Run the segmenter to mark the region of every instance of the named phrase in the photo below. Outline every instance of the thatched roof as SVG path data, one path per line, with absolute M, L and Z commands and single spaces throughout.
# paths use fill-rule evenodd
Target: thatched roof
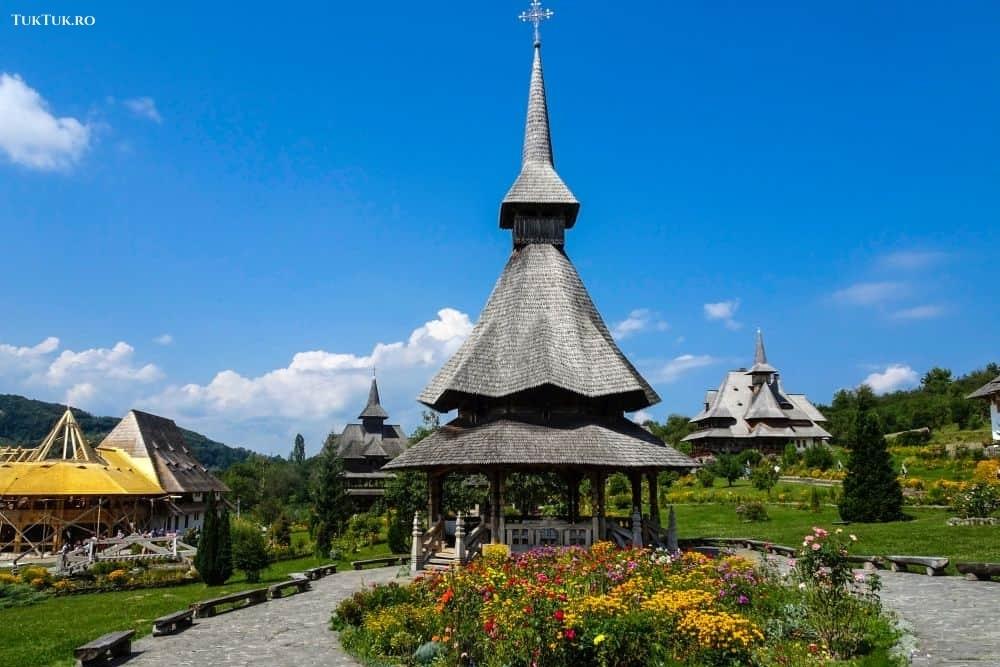
M 968 399 L 982 398 L 986 398 L 1000 393 L 1000 374 L 998 376 L 978 389 L 967 396 Z
M 442 427 L 386 465 L 383 469 L 428 469 L 446 467 L 477 469 L 490 466 L 519 466 L 525 468 L 571 468 L 642 469 L 688 468 L 696 465 L 691 459 L 670 447 L 638 425 L 622 417 L 595 418 L 591 417 L 566 417 L 547 421 L 536 419 L 498 419 L 481 425 L 470 425 L 459 418 Z
M 631 412 L 659 402 L 658 395 L 620 351 L 597 310 L 573 265 L 562 251 L 549 244 L 531 244 L 515 251 L 508 262 L 473 331 L 458 351 L 442 368 L 420 395 L 419 401 L 444 413 L 458 406 L 463 394 L 490 397 L 502 397 L 545 385 L 552 385 L 589 398 L 614 397 L 622 410 Z
M 545 89 L 539 44 L 535 44 L 524 143 L 522 153 L 522 170 L 502 202 L 500 214 L 500 227 L 506 229 L 513 228 L 515 214 L 524 207 L 535 209 L 542 207 L 560 211 L 565 219 L 565 228 L 571 228 L 575 223 L 580 204 L 555 170 L 553 158 Z

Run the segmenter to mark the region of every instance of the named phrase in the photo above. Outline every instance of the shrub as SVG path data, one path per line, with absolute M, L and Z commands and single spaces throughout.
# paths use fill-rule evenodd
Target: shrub
M 695 475 L 699 484 L 704 488 L 711 488 L 714 484 L 715 474 L 710 466 L 703 466 L 696 471 Z
M 765 459 L 754 468 L 751 475 L 751 482 L 756 489 L 769 493 L 779 480 L 780 473 L 773 461 Z
M 0 609 L 28 606 L 45 599 L 46 594 L 27 584 L 19 583 L 0 583 Z
M 270 531 L 271 540 L 276 546 L 291 546 L 291 525 L 287 516 L 282 512 L 272 525 Z
M 260 572 L 268 567 L 268 556 L 266 540 L 258 527 L 245 520 L 237 520 L 232 523 L 231 532 L 232 563 L 235 568 L 243 571 L 248 582 L 255 583 L 260 580 Z
M 388 545 L 392 553 L 410 553 L 412 536 L 412 528 L 407 523 L 404 516 L 398 511 L 390 515 L 387 536 Z
M 835 461 L 832 449 L 824 444 L 816 444 L 806 449 L 803 456 L 803 464 L 810 468 L 817 468 L 821 471 L 826 471 L 834 465 Z
M 762 460 L 764 458 L 760 451 L 753 449 L 746 449 L 739 454 L 738 459 L 741 464 L 745 466 L 753 467 L 759 464 Z
M 801 456 L 796 447 L 793 443 L 789 442 L 785 447 L 782 456 L 782 465 L 787 468 L 795 465 L 799 463 Z
M 747 522 L 761 522 L 770 520 L 763 502 L 757 501 L 749 501 L 736 506 L 736 513 L 739 518 Z
M 926 444 L 930 442 L 932 436 L 929 430 L 921 429 L 903 432 L 896 436 L 894 440 L 894 444 L 900 446 L 917 446 Z
M 718 456 L 713 466 L 714 471 L 716 475 L 726 480 L 728 485 L 732 486 L 734 482 L 742 476 L 744 471 L 744 467 L 736 456 L 732 454 L 723 454 Z
M 820 489 L 816 486 L 812 486 L 810 490 L 809 501 L 809 505 L 810 509 L 813 513 L 817 513 L 821 512 L 822 506 L 822 497 Z
M 955 495 L 953 499 L 953 507 L 960 517 L 964 518 L 977 517 L 988 517 L 1000 508 L 1000 487 L 983 482 L 977 482 L 968 489 Z
M 973 474 L 973 480 L 996 485 L 1000 485 L 1000 459 L 991 459 L 978 462 Z

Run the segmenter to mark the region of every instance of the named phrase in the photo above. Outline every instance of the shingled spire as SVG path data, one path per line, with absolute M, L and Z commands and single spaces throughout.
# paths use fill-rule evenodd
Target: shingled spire
M 562 246 L 564 229 L 571 228 L 575 223 L 580 204 L 555 170 L 552 149 L 545 87 L 542 66 L 540 41 L 535 41 L 533 61 L 520 174 L 502 202 L 500 213 L 500 228 L 513 229 L 515 245 L 531 243 L 549 243 Z
M 377 380 L 373 377 L 370 388 L 367 403 L 363 411 L 359 414 L 359 418 L 364 419 L 379 419 L 383 420 L 388 418 L 388 415 L 381 405 L 377 384 Z
M 754 363 L 748 374 L 754 375 L 758 374 L 765 375 L 776 373 L 776 369 L 768 363 L 761 330 L 757 328 Z

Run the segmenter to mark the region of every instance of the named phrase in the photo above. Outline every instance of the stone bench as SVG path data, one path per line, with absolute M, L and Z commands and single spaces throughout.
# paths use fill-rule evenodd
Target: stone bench
M 928 576 L 935 576 L 942 575 L 949 562 L 948 558 L 942 557 L 930 557 L 902 556 L 895 555 L 884 558 L 890 565 L 890 569 L 894 572 L 907 572 L 910 565 L 924 567 L 925 571 Z
M 191 626 L 194 613 L 194 609 L 188 608 L 153 620 L 153 627 L 152 632 L 153 636 L 159 636 L 176 632 L 184 628 Z
M 234 609 L 240 608 L 267 601 L 268 588 L 261 588 L 235 593 L 217 598 L 192 603 L 190 607 L 194 612 L 195 618 L 202 618 L 214 616 L 220 607 L 228 606 Z
M 327 565 L 319 566 L 305 570 L 303 574 L 310 580 L 316 580 L 328 575 L 337 573 L 337 564 L 329 564 Z
M 965 575 L 965 579 L 972 580 L 988 581 L 995 577 L 1000 577 L 1000 563 L 986 563 L 958 562 L 954 564 L 958 572 Z
M 389 556 L 389 557 L 352 561 L 352 566 L 354 570 L 361 570 L 369 566 L 384 566 L 401 565 L 409 562 L 409 556 Z
M 127 630 L 106 634 L 82 646 L 75 648 L 74 653 L 79 667 L 87 667 L 99 665 L 112 658 L 117 658 L 131 655 L 131 640 L 136 630 Z
M 270 599 L 278 599 L 282 597 L 285 590 L 295 589 L 300 593 L 310 589 L 309 579 L 295 577 L 287 581 L 273 584 L 268 587 L 268 595 Z

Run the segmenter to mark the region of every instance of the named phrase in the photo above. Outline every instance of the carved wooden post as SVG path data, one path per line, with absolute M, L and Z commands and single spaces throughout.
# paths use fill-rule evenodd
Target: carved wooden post
M 497 472 L 497 509 L 499 532 L 499 538 L 498 543 L 506 543 L 505 524 L 505 517 L 503 509 L 505 500 L 504 491 L 505 476 L 503 470 Z
M 673 505 L 670 506 L 668 521 L 667 542 L 667 548 L 671 553 L 675 553 L 679 551 L 678 537 L 677 534 L 676 518 Z
M 600 521 L 600 493 L 599 488 L 602 482 L 600 473 L 595 472 L 590 475 L 591 489 L 591 502 L 592 528 L 593 534 L 592 541 L 595 543 L 602 539 Z
M 177 558 L 177 537 L 178 536 L 174 535 L 171 542 L 172 556 L 175 561 Z
M 647 474 L 650 514 L 650 519 L 653 526 L 660 526 L 660 513 L 658 501 L 658 472 L 652 472 Z
M 465 539 L 466 535 L 463 517 L 461 512 L 459 511 L 456 516 L 455 533 L 455 550 L 457 559 L 459 563 L 464 563 L 466 558 L 466 550 Z
M 640 547 L 643 545 L 642 530 L 642 517 L 639 509 L 635 508 L 632 515 L 632 544 L 636 547 Z
M 415 512 L 412 527 L 412 540 L 410 564 L 410 570 L 412 574 L 422 569 L 423 552 L 422 543 L 422 530 L 419 516 L 419 512 Z
M 597 483 L 598 496 L 599 533 L 602 539 L 606 539 L 607 532 L 606 523 L 606 475 L 603 471 L 598 473 L 598 485 Z
M 499 515 L 500 511 L 499 507 L 500 501 L 499 482 L 497 473 L 495 472 L 490 474 L 489 478 L 490 490 L 489 488 L 490 498 L 490 519 L 491 543 L 496 544 L 501 542 Z

